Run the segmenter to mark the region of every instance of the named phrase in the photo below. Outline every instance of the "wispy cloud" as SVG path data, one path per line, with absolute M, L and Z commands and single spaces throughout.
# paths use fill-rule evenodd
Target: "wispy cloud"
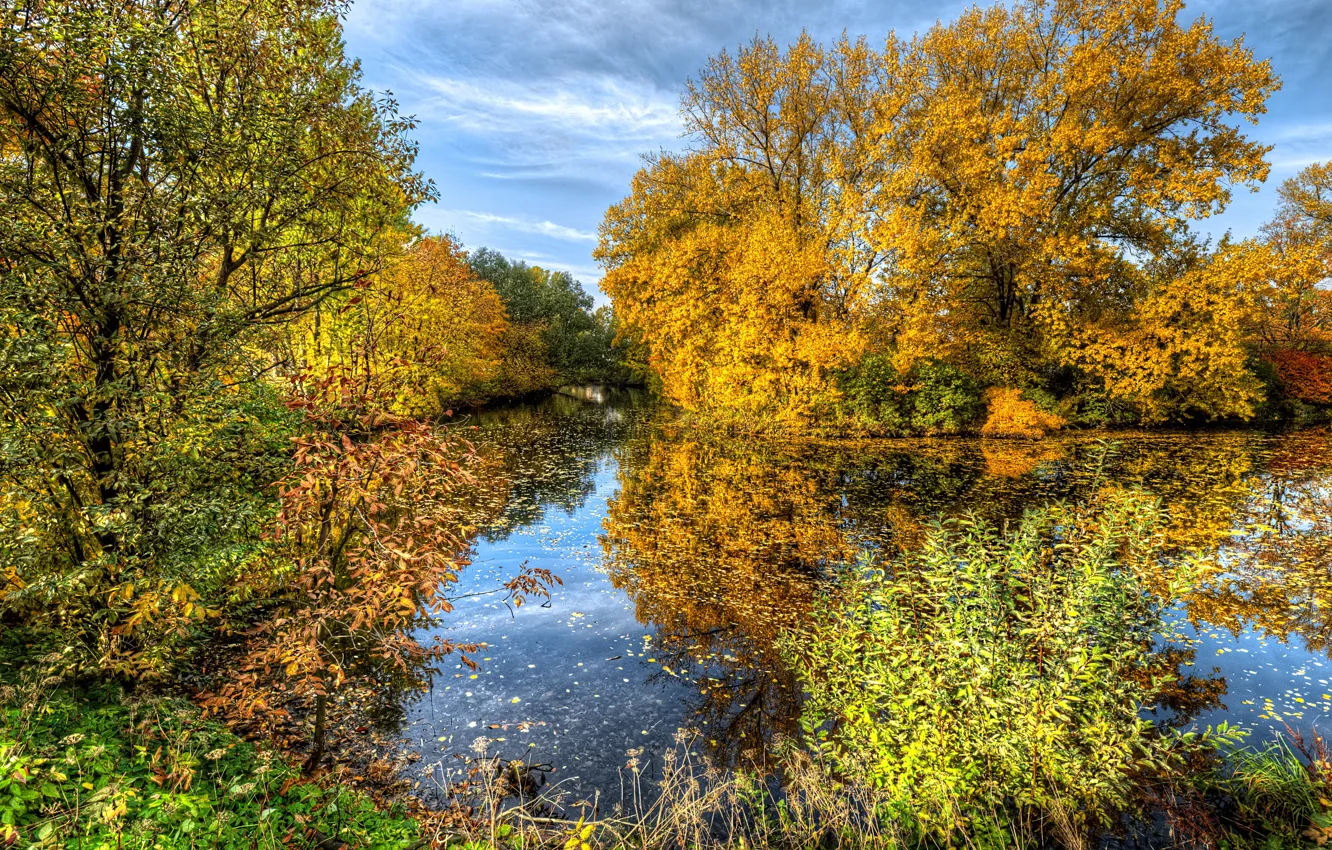
M 549 221 L 494 214 L 481 211 L 449 209 L 437 209 L 432 212 L 435 217 L 447 220 L 461 218 L 484 224 L 497 225 L 501 228 L 522 233 L 533 234 L 571 242 L 596 242 L 598 237 L 595 232 L 570 227 Z
M 618 138 L 627 141 L 640 138 L 662 139 L 678 136 L 680 128 L 676 98 L 664 96 L 644 86 L 630 86 L 606 78 L 584 78 L 551 83 L 516 83 L 500 80 L 468 81 L 450 78 L 417 75 L 418 83 L 435 96 L 425 104 L 425 117 L 448 121 L 457 127 L 474 132 L 503 133 L 541 127 L 571 134 Z

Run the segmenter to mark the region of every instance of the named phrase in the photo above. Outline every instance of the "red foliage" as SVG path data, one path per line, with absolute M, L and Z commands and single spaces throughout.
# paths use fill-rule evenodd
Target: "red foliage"
M 1289 349 L 1276 351 L 1267 358 L 1275 369 L 1287 396 L 1307 403 L 1318 404 L 1332 404 L 1332 356 Z
M 217 707 L 240 719 L 274 711 L 270 692 L 275 685 L 313 703 L 315 728 L 308 769 L 322 759 L 327 698 L 352 676 L 395 677 L 417 685 L 443 655 L 459 650 L 469 668 L 476 665 L 466 654 L 480 648 L 439 639 L 424 646 L 413 633 L 453 607 L 446 593 L 466 561 L 468 530 L 449 492 L 471 479 L 465 468 L 472 446 L 427 422 L 387 414 L 373 383 L 340 374 L 301 387 L 289 404 L 305 413 L 306 434 L 295 441 L 295 470 L 279 484 L 280 510 L 271 529 L 272 550 L 259 595 L 272 599 L 274 615 L 251 632 L 246 658 L 216 701 Z M 545 571 L 529 570 L 506 585 L 507 599 L 519 604 L 525 595 L 545 595 L 556 578 Z

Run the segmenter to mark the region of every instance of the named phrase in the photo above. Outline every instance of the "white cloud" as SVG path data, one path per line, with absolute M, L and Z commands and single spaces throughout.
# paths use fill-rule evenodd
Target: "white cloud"
M 677 103 L 643 87 L 631 87 L 609 79 L 582 80 L 580 84 L 515 84 L 511 81 L 466 81 L 448 78 L 423 76 L 418 81 L 435 94 L 436 115 L 467 129 L 489 132 L 539 125 L 574 131 L 630 137 L 650 136 L 656 138 L 676 135 L 679 131 Z
M 589 176 L 608 167 L 631 174 L 641 153 L 677 143 L 681 130 L 676 94 L 660 92 L 648 84 L 632 84 L 600 76 L 577 74 L 551 82 L 521 82 L 495 79 L 471 80 L 417 73 L 412 76 L 418 95 L 411 106 L 429 132 L 435 127 L 457 139 L 461 135 L 474 139 L 467 147 L 479 154 L 487 176 L 504 179 L 506 166 L 522 170 L 511 178 L 521 179 L 537 168 L 547 174 Z
M 500 215 L 479 211 L 451 209 L 439 209 L 432 211 L 432 217 L 446 219 L 464 218 L 478 223 L 496 225 L 503 229 L 524 233 L 540 235 L 560 240 L 578 242 L 596 242 L 598 237 L 595 232 L 570 227 L 549 221 Z

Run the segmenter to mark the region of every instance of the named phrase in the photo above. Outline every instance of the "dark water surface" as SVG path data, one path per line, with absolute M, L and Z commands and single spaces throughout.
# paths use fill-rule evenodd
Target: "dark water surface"
M 1158 497 L 1171 514 L 1171 537 L 1177 543 L 1219 553 L 1219 564 L 1198 589 L 1172 603 L 1171 620 L 1191 703 L 1174 721 L 1202 728 L 1224 720 L 1250 729 L 1258 742 L 1285 728 L 1309 729 L 1332 710 L 1332 623 L 1324 602 L 1332 588 L 1332 436 L 1327 431 L 1067 434 L 1034 444 L 971 439 L 838 441 L 728 438 L 677 424 L 640 396 L 587 394 L 478 415 L 469 422 L 481 458 L 477 486 L 467 496 L 471 520 L 479 529 L 473 558 L 454 594 L 460 597 L 441 634 L 453 640 L 486 643 L 477 673 L 460 665 L 437 674 L 430 691 L 409 707 L 404 736 L 423 757 L 416 765 L 425 790 L 461 773 L 474 747 L 551 767 L 547 779 L 575 799 L 596 791 L 617 800 L 626 759 L 641 747 L 648 769 L 681 729 L 691 729 L 720 766 L 762 761 L 772 737 L 796 731 L 798 687 L 771 647 L 777 634 L 802 625 L 833 567 L 866 548 L 890 551 L 915 545 L 931 521 L 968 512 L 999 523 L 1056 500 L 1084 497 L 1105 486 L 1141 486 Z M 549 569 L 564 581 L 547 604 L 508 608 L 494 590 L 524 564 Z

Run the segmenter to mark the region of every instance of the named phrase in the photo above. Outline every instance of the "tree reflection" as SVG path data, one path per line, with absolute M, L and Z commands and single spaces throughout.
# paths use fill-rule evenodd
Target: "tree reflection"
M 781 631 L 801 625 L 817 592 L 817 578 L 829 564 L 851 558 L 854 551 L 839 518 L 837 494 L 810 476 L 808 465 L 784 449 L 665 429 L 629 443 L 619 454 L 621 490 L 608 506 L 603 543 L 610 578 L 634 600 L 638 621 L 656 627 L 659 660 L 674 672 L 697 681 L 699 697 L 694 707 L 694 721 L 726 763 L 763 757 L 765 743 L 776 733 L 793 733 L 798 710 L 793 679 L 776 660 L 771 646 Z
M 1332 653 L 1332 435 L 1321 430 L 1284 435 L 1272 441 L 1264 454 L 1262 467 L 1248 478 L 1246 497 L 1232 520 L 1232 533 L 1217 546 L 1214 573 L 1207 582 L 1185 600 L 1189 618 L 1199 625 L 1209 625 L 1237 635 L 1250 628 L 1283 641 L 1297 639 L 1308 652 Z
M 693 715 L 725 765 L 762 756 L 765 741 L 794 731 L 800 698 L 794 680 L 775 655 L 772 642 L 785 630 L 800 630 L 834 569 L 866 550 L 887 554 L 919 547 L 925 528 L 938 519 L 970 514 L 1000 526 L 1053 501 L 1083 501 L 1110 487 L 1138 487 L 1159 499 L 1168 516 L 1166 534 L 1173 549 L 1201 551 L 1209 567 L 1198 587 L 1180 601 L 1188 618 L 1202 628 L 1259 629 L 1282 640 L 1298 635 L 1308 648 L 1329 651 L 1332 633 L 1326 607 L 1332 591 L 1332 451 L 1326 431 L 1276 435 L 1257 433 L 1066 435 L 1034 444 L 978 440 L 744 440 L 666 424 L 636 431 L 617 452 L 620 490 L 609 504 L 602 544 L 611 580 L 632 599 L 638 620 L 656 630 L 658 660 L 699 687 Z M 1218 707 L 1227 687 L 1224 678 L 1186 674 L 1195 661 L 1190 647 L 1164 647 L 1158 665 L 1178 678 L 1162 703 L 1170 723 L 1185 725 L 1200 712 Z
M 595 475 L 614 446 L 622 444 L 639 411 L 637 393 L 620 392 L 612 404 L 595 404 L 563 394 L 552 395 L 538 404 L 501 407 L 459 417 L 461 423 L 471 428 L 461 433 L 471 438 L 477 450 L 471 469 L 475 484 L 459 494 L 468 506 L 469 519 L 485 539 L 492 542 L 505 539 L 517 529 L 540 524 L 551 509 L 570 514 L 581 508 L 595 488 Z

